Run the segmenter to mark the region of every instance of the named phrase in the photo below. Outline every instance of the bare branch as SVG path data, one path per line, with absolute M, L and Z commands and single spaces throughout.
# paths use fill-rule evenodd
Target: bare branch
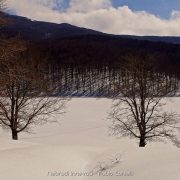
M 179 126 L 176 114 L 172 113 L 163 112 L 161 108 L 163 107 L 162 101 L 164 96 L 165 97 L 170 94 L 174 94 L 177 90 L 176 81 L 173 77 L 167 77 L 167 75 L 161 74 L 156 71 L 154 65 L 150 63 L 147 59 L 142 59 L 135 57 L 130 56 L 126 60 L 123 67 L 124 81 L 120 84 L 118 84 L 119 96 L 115 98 L 116 102 L 113 107 L 113 113 L 110 114 L 109 118 L 114 120 L 111 129 L 117 134 L 130 136 L 141 139 L 139 146 L 144 147 L 147 140 L 152 140 L 158 137 L 164 137 L 174 139 L 175 137 L 175 132 Z

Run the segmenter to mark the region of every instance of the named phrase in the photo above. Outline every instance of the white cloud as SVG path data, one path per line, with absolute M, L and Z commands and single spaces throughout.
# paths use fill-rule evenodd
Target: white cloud
M 105 32 L 109 33 L 118 34 L 123 34 L 146 35 L 180 35 L 180 12 L 176 11 L 172 11 L 171 17 L 168 19 L 163 19 L 152 14 L 148 13 L 144 11 L 133 11 L 126 6 L 118 7 L 117 8 L 113 7 L 110 0 L 71 0 L 69 8 L 64 11 L 62 10 L 57 10 L 57 5 L 61 4 L 62 0 L 8 0 L 7 5 L 8 3 L 9 8 L 15 11 L 19 15 L 28 17 L 32 19 L 60 23 L 66 22 L 72 24 Z
M 8 8 L 11 12 L 12 9 L 17 15 L 23 16 L 36 20 L 40 20 L 54 22 L 58 22 L 59 18 L 59 13 L 56 9 L 62 1 L 63 0 L 7 0 L 7 4 Z
M 171 14 L 171 18 L 174 19 L 180 18 L 180 11 L 173 10 Z
M 68 11 L 79 12 L 88 12 L 94 10 L 106 9 L 110 7 L 111 5 L 112 7 L 111 2 L 110 0 L 71 0 L 70 2 L 70 6 L 68 10 Z

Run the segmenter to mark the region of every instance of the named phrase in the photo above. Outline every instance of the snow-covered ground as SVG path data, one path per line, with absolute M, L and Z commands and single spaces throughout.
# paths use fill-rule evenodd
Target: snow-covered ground
M 20 138 L 19 141 L 12 141 L 10 132 L 6 132 L 5 130 L 1 130 L 0 135 L 0 180 L 72 180 L 121 180 L 180 180 L 180 149 L 176 148 L 170 143 L 163 144 L 158 142 L 149 144 L 144 148 L 139 148 L 136 140 L 126 138 L 120 139 L 108 135 L 108 127 L 109 123 L 106 118 L 113 102 L 109 99 L 77 98 L 73 98 L 66 109 L 67 113 L 65 115 L 56 117 L 59 123 L 48 124 L 40 127 L 34 128 L 31 134 L 20 134 Z M 180 98 L 171 98 L 171 101 L 168 101 L 168 110 L 179 111 L 180 113 Z

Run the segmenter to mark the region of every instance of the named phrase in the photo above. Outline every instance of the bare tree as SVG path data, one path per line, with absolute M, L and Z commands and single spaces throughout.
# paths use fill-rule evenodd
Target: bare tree
M 119 93 L 118 97 L 115 98 L 115 102 L 113 106 L 112 112 L 110 114 L 109 118 L 113 120 L 113 125 L 110 127 L 114 135 L 120 134 L 124 136 L 128 136 L 139 139 L 139 146 L 144 147 L 147 141 L 151 141 L 157 139 L 167 138 L 171 139 L 174 143 L 178 141 L 176 135 L 178 128 L 178 123 L 177 115 L 173 113 L 163 112 L 163 107 L 165 104 L 163 98 L 169 95 L 173 95 L 178 87 L 177 81 L 174 77 L 170 77 L 156 72 L 154 67 L 153 61 L 151 57 L 145 58 L 144 59 L 133 57 L 128 57 L 128 59 L 123 68 L 123 73 L 124 75 L 122 83 L 118 85 Z
M 62 113 L 66 102 L 67 102 L 65 98 L 55 98 L 51 97 L 56 90 L 56 87 L 49 83 L 49 75 L 44 72 L 44 68 L 42 65 L 38 64 L 34 60 L 27 58 L 24 52 L 26 49 L 25 42 L 13 38 L 5 43 L 1 44 L 1 48 L 0 49 L 1 53 L 0 70 L 0 122 L 3 127 L 10 128 L 12 132 L 12 138 L 17 141 L 19 133 L 23 131 L 28 131 L 32 124 L 41 124 L 49 121 L 49 116 L 53 113 Z

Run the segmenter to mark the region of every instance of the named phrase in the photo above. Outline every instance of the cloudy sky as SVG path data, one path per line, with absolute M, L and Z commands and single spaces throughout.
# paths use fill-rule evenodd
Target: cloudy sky
M 8 11 L 12 14 L 16 14 L 18 15 L 27 17 L 34 20 L 38 20 L 59 23 L 68 23 L 79 26 L 93 29 L 108 33 L 119 34 L 147 35 L 171 35 L 180 36 L 180 0 L 7 0 Z

